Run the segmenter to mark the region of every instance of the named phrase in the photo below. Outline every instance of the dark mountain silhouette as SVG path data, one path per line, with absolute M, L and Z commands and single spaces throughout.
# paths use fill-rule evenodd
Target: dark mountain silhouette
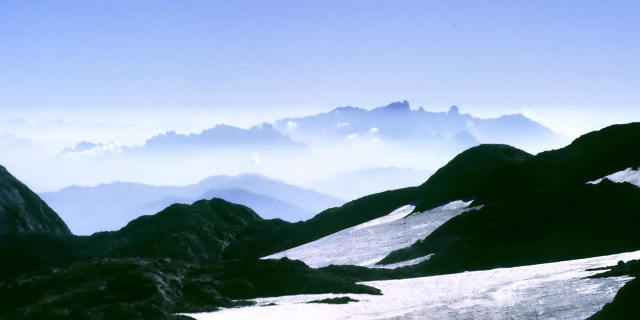
M 591 277 L 605 277 L 628 276 L 634 277 L 634 279 L 626 283 L 617 293 L 613 301 L 605 305 L 599 312 L 588 318 L 590 320 L 629 320 L 636 319 L 640 311 L 640 307 L 637 302 L 640 297 L 640 281 L 637 276 L 640 276 L 640 259 L 626 262 L 619 261 L 617 265 L 610 267 L 610 270 Z
M 241 204 L 250 207 L 254 210 L 262 217 L 266 219 L 280 219 L 291 222 L 306 220 L 314 216 L 318 212 L 311 212 L 291 203 L 286 202 L 276 198 L 258 194 L 237 188 L 232 188 L 228 189 L 213 189 L 203 194 L 200 198 L 204 199 L 219 198 L 224 199 L 230 202 Z
M 239 233 L 263 220 L 249 208 L 218 199 L 196 201 L 193 205 L 175 204 L 154 215 L 143 216 L 134 220 L 118 231 L 96 233 L 91 236 L 81 236 L 46 234 L 3 234 L 0 243 L 0 253 L 16 263 L 6 264 L 0 267 L 0 277 L 6 277 L 40 267 L 96 258 L 116 258 L 143 257 L 171 258 L 192 264 L 215 263 L 221 262 L 222 252 Z
M 634 146 L 640 137 L 640 122 L 624 125 L 616 125 L 582 136 L 565 148 L 542 153 L 514 165 L 500 166 L 486 177 L 474 194 L 478 202 L 486 205 L 482 208 L 457 217 L 444 224 L 425 239 L 408 248 L 391 253 L 381 263 L 390 263 L 435 253 L 437 254 L 423 265 L 430 272 L 445 273 L 466 270 L 536 263 L 606 254 L 640 248 L 633 231 L 629 226 L 640 220 L 640 188 L 630 184 L 615 184 L 606 180 L 596 185 L 585 185 L 585 182 L 640 164 L 640 150 Z M 437 172 L 428 182 L 437 177 Z
M 627 198 L 636 196 L 637 188 L 630 186 L 582 186 L 586 182 L 640 164 L 640 151 L 635 145 L 640 138 L 640 122 L 623 125 L 615 125 L 580 137 L 567 147 L 532 156 L 523 151 L 504 145 L 482 145 L 463 152 L 434 174 L 421 186 L 389 191 L 364 197 L 350 202 L 340 207 L 327 210 L 307 221 L 295 224 L 266 222 L 249 229 L 236 243 L 232 243 L 226 253 L 236 257 L 260 257 L 315 240 L 332 233 L 382 216 L 403 205 L 417 204 L 416 212 L 442 205 L 450 201 L 461 199 L 475 199 L 474 205 L 484 204 L 486 208 L 454 218 L 431 235 L 436 243 L 435 237 L 440 234 L 449 239 L 445 243 L 455 249 L 454 241 L 463 241 L 482 243 L 481 239 L 460 238 L 443 231 L 451 225 L 460 224 L 479 229 L 486 224 L 488 236 L 528 227 L 524 214 L 510 213 L 509 207 L 519 208 L 520 212 L 531 212 L 542 209 L 569 218 L 560 220 L 570 224 L 573 219 L 580 220 L 581 210 L 587 210 L 583 215 L 595 220 L 587 222 L 593 225 L 573 223 L 577 226 L 566 225 L 567 230 L 580 230 L 584 236 L 566 235 L 571 242 L 580 243 L 583 239 L 586 243 L 598 233 L 595 207 L 605 211 L 605 206 L 593 204 L 589 207 L 563 205 L 556 195 L 565 196 L 579 203 L 591 203 L 599 192 L 603 192 L 604 203 L 612 207 L 606 211 L 615 211 L 622 216 L 612 220 L 614 225 L 622 220 L 636 219 L 632 214 L 635 203 Z M 624 245 L 625 229 L 622 225 L 622 233 L 612 236 L 609 243 L 570 255 L 562 253 L 579 248 L 561 245 L 557 248 L 532 260 L 543 261 L 552 261 L 566 258 L 618 252 L 635 246 L 634 242 Z M 420 257 L 432 252 L 417 244 L 409 249 L 412 253 L 392 253 L 385 263 Z M 539 224 L 529 224 L 541 228 L 540 238 L 547 229 L 552 237 L 550 216 L 540 215 Z M 463 256 L 476 257 L 473 253 L 457 252 L 459 262 L 474 260 Z M 505 256 L 504 260 L 494 259 L 494 265 L 518 265 L 516 260 L 509 262 Z M 477 213 L 481 222 L 469 222 Z M 427 264 L 444 259 L 435 256 Z M 443 267 L 439 272 L 450 272 Z M 476 267 L 481 267 L 480 258 Z
M 65 224 L 51 208 L 27 187 L 10 174 L 4 167 L 0 166 L 0 233 L 32 232 L 36 232 L 60 234 L 70 234 L 69 230 Z
M 0 297 L 0 315 L 19 317 L 73 313 L 92 318 L 139 317 L 148 314 L 169 320 L 174 312 L 211 310 L 221 306 L 234 306 L 230 299 L 281 294 L 332 292 L 356 292 L 379 293 L 374 289 L 356 285 L 361 280 L 400 278 L 547 262 L 600 255 L 640 249 L 634 226 L 640 222 L 640 187 L 626 183 L 614 183 L 605 179 L 596 185 L 585 183 L 618 171 L 640 165 L 640 150 L 635 146 L 640 137 L 640 123 L 613 126 L 582 136 L 565 148 L 541 153 L 535 156 L 507 145 L 482 145 L 463 152 L 435 173 L 423 185 L 370 195 L 324 211 L 307 221 L 291 223 L 277 219 L 265 220 L 248 208 L 218 199 L 198 201 L 192 205 L 172 205 L 156 215 L 140 217 L 118 231 L 97 233 L 90 237 L 49 234 L 0 234 L 0 254 L 4 261 L 16 262 L 1 266 Z M 405 249 L 393 252 L 382 263 L 401 261 L 434 253 L 430 259 L 415 265 L 391 270 L 378 270 L 349 266 L 334 266 L 313 270 L 298 262 L 286 260 L 260 262 L 257 258 L 314 240 L 335 232 L 382 216 L 403 205 L 416 204 L 418 210 L 433 208 L 457 199 L 474 199 L 474 205 L 483 205 L 451 219 L 424 239 Z M 71 295 L 62 292 L 61 286 L 70 283 L 81 289 Z
M 33 273 L 27 273 L 0 283 L 0 316 L 5 319 L 192 319 L 174 314 L 186 312 L 211 312 L 223 307 L 227 308 L 252 304 L 234 299 L 247 299 L 265 296 L 275 296 L 295 294 L 313 294 L 330 292 L 380 294 L 379 289 L 355 283 L 347 278 L 335 275 L 331 272 L 309 268 L 303 262 L 284 259 L 279 260 L 233 261 L 197 267 L 187 263 L 165 258 L 136 257 L 132 258 L 108 258 L 84 260 Z
M 118 231 L 97 233 L 90 238 L 87 245 L 97 251 L 104 251 L 100 254 L 111 257 L 134 257 L 138 256 L 155 257 L 166 257 L 194 263 L 215 263 L 221 261 L 221 255 L 228 242 L 232 241 L 241 231 L 262 220 L 254 211 L 244 206 L 235 204 L 219 199 L 197 201 L 191 205 L 179 204 L 172 205 L 157 214 L 140 217 L 134 220 Z
M 385 215 L 397 208 L 409 204 L 416 204 L 420 208 L 429 209 L 456 200 L 475 197 L 477 188 L 481 188 L 494 170 L 520 162 L 532 155 L 506 145 L 482 145 L 464 152 L 431 176 L 423 185 L 384 192 L 367 196 L 347 203 L 341 207 L 328 209 L 309 220 L 295 224 L 284 224 L 267 221 L 250 230 L 236 243 L 232 243 L 228 252 L 235 257 L 260 257 L 312 241 L 341 230 Z M 233 248 L 237 243 L 240 248 Z
M 223 259 L 222 254 L 229 242 L 233 241 L 240 233 L 264 220 L 249 208 L 218 199 L 196 201 L 193 205 L 175 204 L 154 215 L 140 217 L 118 231 L 97 233 L 89 237 L 49 234 L 0 234 L 0 256 L 11 263 L 0 265 L 0 317 L 4 319 L 47 318 L 59 319 L 74 318 L 110 319 L 115 317 L 166 319 L 179 319 L 174 313 L 208 311 L 239 304 L 231 299 L 255 298 L 260 296 L 307 293 L 359 293 L 380 294 L 378 289 L 356 284 L 354 280 L 325 271 L 311 269 L 301 262 L 286 259 L 265 261 L 261 260 L 230 261 Z
M 153 214 L 174 203 L 183 203 L 188 204 L 201 199 L 221 198 L 250 207 L 264 218 L 279 218 L 289 221 L 304 220 L 325 209 L 341 205 L 344 201 L 310 190 L 294 186 L 256 174 L 243 174 L 235 176 L 213 176 L 205 179 L 196 184 L 182 187 L 166 186 L 154 186 L 142 184 L 117 182 L 90 187 L 73 186 L 54 192 L 47 192 L 39 194 L 51 207 L 55 209 L 68 224 L 74 233 L 84 235 L 100 231 L 118 230 L 128 222 L 144 214 Z

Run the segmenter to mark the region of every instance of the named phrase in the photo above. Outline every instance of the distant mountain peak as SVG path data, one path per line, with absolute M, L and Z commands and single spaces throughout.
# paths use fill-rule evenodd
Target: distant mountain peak
M 457 106 L 453 105 L 453 107 L 452 105 L 447 113 L 447 115 L 456 115 L 460 114 L 459 110 Z
M 297 148 L 304 146 L 295 142 L 275 129 L 272 124 L 267 123 L 263 123 L 247 129 L 237 127 L 224 124 L 219 124 L 211 128 L 203 130 L 199 133 L 181 134 L 171 131 L 149 138 L 143 147 L 161 148 L 208 147 L 214 147 L 219 146 L 223 147 L 236 146 L 259 146 L 274 145 Z
M 360 108 L 349 106 L 345 106 L 341 107 L 338 107 L 330 111 L 329 113 L 343 113 L 352 112 L 365 111 L 365 110 Z
M 103 147 L 105 145 L 102 143 L 95 143 L 87 141 L 82 141 L 78 143 L 72 148 L 65 148 L 62 152 L 62 153 L 81 152 L 88 151 L 99 147 Z
M 386 106 L 377 108 L 373 110 L 380 110 L 398 112 L 403 112 L 410 111 L 410 105 L 408 101 L 405 100 L 401 101 L 393 102 Z

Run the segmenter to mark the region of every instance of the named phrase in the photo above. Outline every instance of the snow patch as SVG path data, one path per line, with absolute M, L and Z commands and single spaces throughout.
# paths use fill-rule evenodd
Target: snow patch
M 387 215 L 379 218 L 374 219 L 356 226 L 352 228 L 355 230 L 360 230 L 366 228 L 372 227 L 377 225 L 389 223 L 403 218 L 411 213 L 416 207 L 412 205 L 406 205 L 393 211 Z
M 332 294 L 300 295 L 253 299 L 258 305 L 246 307 L 226 309 L 210 313 L 187 314 L 197 320 L 236 319 L 307 319 L 432 319 L 584 319 L 596 312 L 613 299 L 617 292 L 631 277 L 617 277 L 590 279 L 584 278 L 602 271 L 585 271 L 588 269 L 614 265 L 621 260 L 640 259 L 640 251 L 630 253 L 528 266 L 459 273 L 447 275 L 407 279 L 366 282 L 364 284 L 378 288 L 384 293 L 380 296 L 359 294 Z M 360 301 L 342 305 L 306 304 L 307 301 L 346 296 Z M 277 304 L 270 306 L 260 306 L 271 303 Z
M 627 182 L 635 185 L 640 187 L 640 170 L 631 168 L 627 168 L 626 170 L 620 171 L 599 179 L 592 181 L 586 182 L 589 184 L 597 184 L 606 178 L 607 179 L 613 182 L 620 183 Z
M 382 217 L 345 229 L 312 242 L 265 257 L 262 259 L 279 259 L 286 256 L 287 258 L 301 260 L 311 267 L 316 268 L 332 265 L 354 265 L 370 267 L 376 267 L 376 263 L 393 251 L 407 247 L 419 240 L 423 239 L 441 225 L 450 219 L 468 210 L 472 201 L 467 202 L 458 200 L 434 209 L 408 216 L 416 207 L 409 205 L 403 206 Z M 402 262 L 402 266 L 420 262 L 429 258 L 424 256 L 422 260 L 418 259 Z

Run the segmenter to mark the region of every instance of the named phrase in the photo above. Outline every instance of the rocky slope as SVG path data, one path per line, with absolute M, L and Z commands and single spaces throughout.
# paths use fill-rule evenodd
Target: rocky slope
M 197 201 L 192 205 L 173 205 L 154 215 L 140 217 L 118 231 L 97 233 L 89 237 L 52 234 L 0 234 L 0 257 L 7 262 L 0 265 L 0 319 L 108 319 L 117 318 L 156 319 L 177 319 L 174 313 L 206 311 L 238 305 L 231 299 L 242 299 L 270 295 L 334 292 L 379 294 L 379 290 L 358 284 L 353 279 L 324 270 L 311 269 L 302 262 L 285 259 L 232 261 L 223 259 L 224 249 L 244 230 L 264 221 L 251 209 L 219 199 Z
M 390 254 L 380 263 L 392 263 L 435 253 L 435 257 L 425 263 L 439 272 L 451 272 L 472 269 L 569 259 L 611 253 L 640 248 L 640 242 L 635 240 L 634 231 L 628 227 L 640 219 L 640 189 L 630 184 L 614 184 L 606 180 L 596 185 L 584 183 L 615 172 L 640 164 L 640 150 L 634 146 L 640 138 L 640 122 L 626 125 L 616 125 L 580 137 L 566 148 L 542 153 L 507 165 L 501 164 L 485 175 L 471 177 L 469 191 L 484 207 L 452 219 L 426 238 L 410 247 Z M 441 170 L 458 163 L 475 163 L 475 156 L 469 159 L 472 149 L 457 157 Z M 429 187 L 436 175 L 426 182 L 423 188 Z M 458 266 L 450 265 L 453 260 Z M 447 185 L 443 182 L 434 185 Z
M 640 260 L 633 260 L 626 262 L 619 261 L 617 265 L 609 267 L 608 271 L 598 274 L 592 277 L 606 277 L 631 276 L 636 278 L 626 283 L 617 293 L 613 301 L 607 304 L 598 312 L 589 318 L 589 320 L 628 319 L 636 319 L 640 311 L 640 307 L 637 302 L 640 297 L 640 280 L 637 278 L 640 274 Z
M 86 238 L 61 234 L 0 233 L 0 258 L 11 263 L 1 265 L 0 274 L 0 316 L 23 318 L 55 317 L 66 318 L 174 318 L 173 313 L 207 311 L 236 304 L 230 300 L 282 294 L 338 292 L 380 293 L 374 289 L 355 284 L 357 280 L 401 278 L 556 261 L 640 249 L 634 228 L 640 221 L 640 188 L 627 183 L 613 183 L 607 180 L 594 184 L 585 183 L 640 164 L 640 150 L 635 146 L 640 139 L 640 123 L 610 127 L 581 137 L 565 148 L 534 155 L 503 145 L 484 145 L 467 150 L 452 160 L 420 186 L 374 194 L 325 211 L 307 221 L 296 223 L 263 219 L 250 209 L 218 199 L 199 201 L 191 205 L 173 205 L 155 215 L 140 217 L 118 231 L 98 233 Z M 391 253 L 383 262 L 401 261 L 434 253 L 433 257 L 416 265 L 390 270 L 378 270 L 349 266 L 333 266 L 311 270 L 304 263 L 288 260 L 261 260 L 257 258 L 305 243 L 382 216 L 402 206 L 413 205 L 418 212 L 460 199 L 472 199 L 483 208 L 463 213 L 449 220 L 413 246 Z
M 33 192 L 9 173 L 4 167 L 0 166 L 0 233 L 14 233 L 37 232 L 60 234 L 70 234 L 69 230 L 65 224 L 52 209 Z
M 301 262 L 284 259 L 263 261 L 229 262 L 196 267 L 191 264 L 173 259 L 136 257 L 132 258 L 103 258 L 80 261 L 49 269 L 45 269 L 0 282 L 0 318 L 5 319 L 185 319 L 174 313 L 212 311 L 222 307 L 231 307 L 244 304 L 231 299 L 246 299 L 264 296 L 327 292 L 380 294 L 379 289 L 357 284 L 351 280 L 322 271 L 309 268 Z

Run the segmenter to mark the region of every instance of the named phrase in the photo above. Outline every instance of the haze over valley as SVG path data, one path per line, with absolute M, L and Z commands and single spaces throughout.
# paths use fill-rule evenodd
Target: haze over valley
M 0 1 L 0 316 L 1 320 L 56 320 L 371 319 L 513 319 L 636 320 L 640 314 L 640 69 L 640 1 L 400 1 L 130 1 Z

